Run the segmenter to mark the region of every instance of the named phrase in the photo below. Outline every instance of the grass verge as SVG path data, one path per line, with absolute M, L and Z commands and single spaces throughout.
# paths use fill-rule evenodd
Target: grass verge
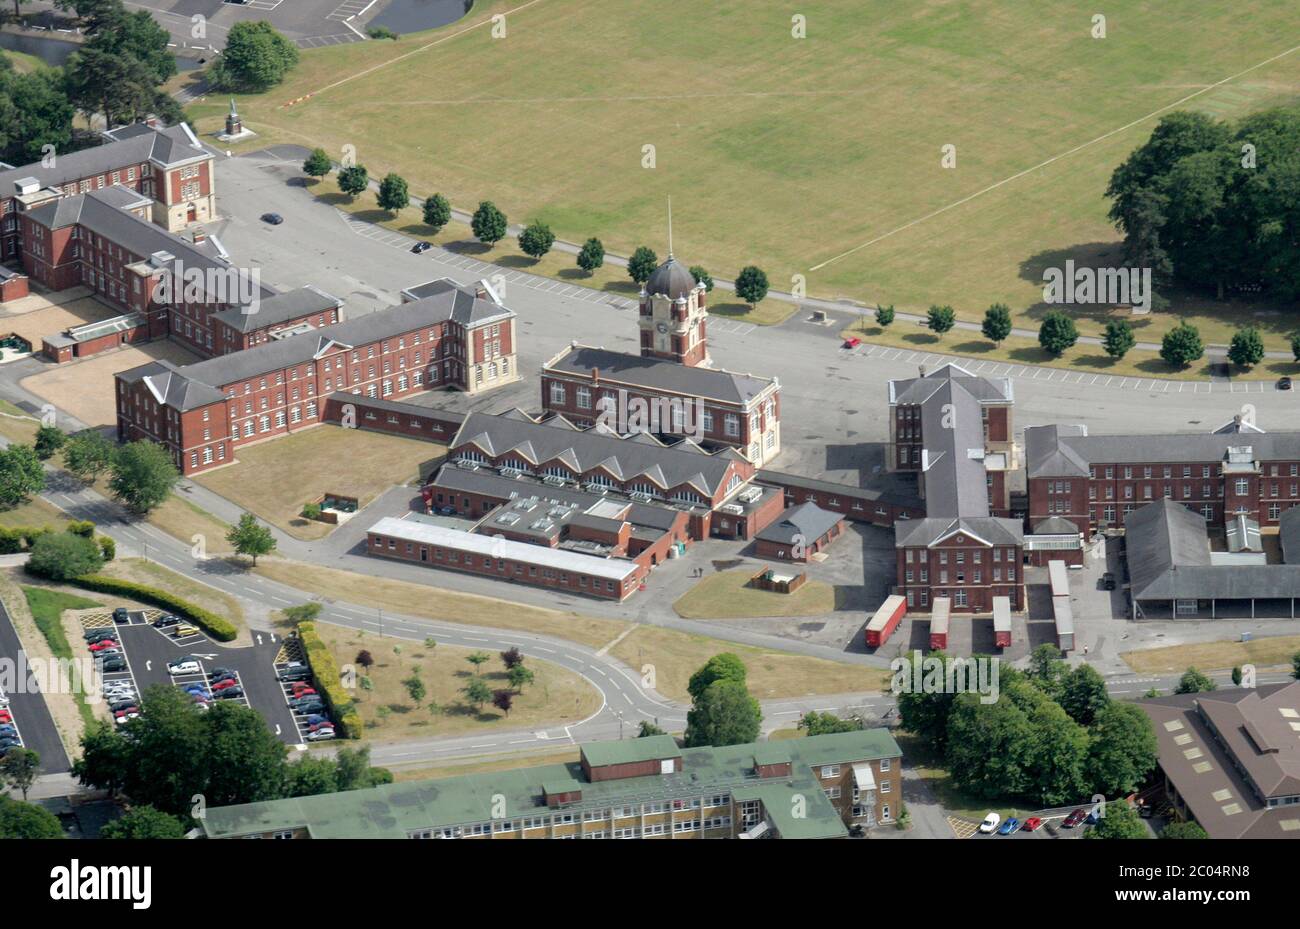
M 722 619 L 768 617 L 795 617 L 827 614 L 835 609 L 835 591 L 832 585 L 819 581 L 808 581 L 792 594 L 782 594 L 747 586 L 747 582 L 754 572 L 744 569 L 723 572 L 704 578 L 672 605 L 679 616 L 690 619 Z

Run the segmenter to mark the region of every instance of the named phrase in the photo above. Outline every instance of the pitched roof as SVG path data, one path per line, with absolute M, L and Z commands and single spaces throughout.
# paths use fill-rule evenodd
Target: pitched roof
M 1300 564 L 1300 507 L 1292 507 L 1282 513 L 1279 523 L 1279 539 L 1285 563 Z
M 790 508 L 756 535 L 756 539 L 781 544 L 791 545 L 798 539 L 802 539 L 806 544 L 810 544 L 828 533 L 843 520 L 842 514 L 827 511 L 809 502 Z
M 706 498 L 712 498 L 722 483 L 734 470 L 735 458 L 720 453 L 711 455 L 699 450 L 626 439 L 596 430 L 577 431 L 561 416 L 539 423 L 525 416 L 520 418 L 471 412 L 452 442 L 453 449 L 472 443 L 490 457 L 498 458 L 513 451 L 535 466 L 556 459 L 580 475 L 601 465 L 617 480 L 625 483 L 644 477 L 666 491 L 682 485 L 691 485 Z
M 234 307 L 216 314 L 211 318 L 222 322 L 243 334 L 342 306 L 342 300 L 310 284 L 300 288 L 266 297 L 249 307 Z
M 926 514 L 933 517 L 985 517 L 989 516 L 987 473 L 983 463 L 984 435 L 981 409 L 975 395 L 952 379 L 941 378 L 922 403 L 923 479 Z
M 461 285 L 451 279 L 443 278 L 409 288 L 402 293 L 414 302 L 422 302 L 432 299 L 439 299 L 445 303 L 447 320 L 463 326 L 480 325 L 488 322 L 512 318 L 515 314 L 503 305 L 488 298 L 493 295 L 490 287 L 482 285 L 485 296 L 479 296 L 478 288 Z
M 614 386 L 624 385 L 649 389 L 654 391 L 708 399 L 745 406 L 774 384 L 776 380 L 733 373 L 725 370 L 683 365 L 675 362 L 580 345 L 575 343 L 544 365 L 544 372 L 591 377 L 597 373 L 601 382 L 612 381 Z
M 1223 432 L 1183 434 L 1125 435 L 1088 435 L 1082 426 L 1038 426 L 1025 429 L 1027 478 L 1086 475 L 1091 463 L 1142 462 L 1158 463 L 1226 460 L 1230 448 L 1247 448 L 1253 460 L 1292 460 L 1300 458 L 1300 432 L 1253 433 Z
M 104 133 L 106 143 L 77 151 L 59 154 L 47 167 L 43 161 L 0 171 L 0 198 L 12 196 L 15 192 L 16 181 L 32 178 L 43 187 L 59 187 L 69 182 L 136 164 L 151 162 L 168 167 L 188 160 L 212 157 L 183 124 L 166 128 L 153 128 L 141 123 Z
M 1068 443 L 1067 438 L 1086 435 L 1086 426 L 1053 424 L 1042 426 L 1032 426 L 1025 429 L 1025 451 L 1027 472 L 1029 476 L 1045 475 L 1067 477 L 1089 477 L 1089 463 Z
M 951 518 L 902 519 L 894 523 L 895 547 L 926 545 L 931 546 L 959 533 L 979 539 L 991 545 L 1022 545 L 1024 540 L 1023 520 L 997 517 Z
M 1011 379 L 1003 377 L 993 378 L 975 375 L 955 363 L 949 362 L 934 370 L 916 378 L 892 380 L 888 382 L 890 403 L 913 404 L 923 403 L 945 384 L 955 384 L 981 403 L 1009 403 L 1013 401 L 1013 389 Z

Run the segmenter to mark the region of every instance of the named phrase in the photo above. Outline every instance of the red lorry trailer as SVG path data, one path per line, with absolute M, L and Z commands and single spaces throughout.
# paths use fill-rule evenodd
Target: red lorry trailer
M 900 595 L 890 595 L 876 612 L 866 626 L 865 638 L 867 647 L 875 648 L 883 645 L 897 627 L 906 611 L 906 598 Z

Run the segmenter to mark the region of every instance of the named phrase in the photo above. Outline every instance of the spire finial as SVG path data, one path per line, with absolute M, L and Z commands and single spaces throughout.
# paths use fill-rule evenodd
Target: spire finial
M 671 196 L 668 196 L 668 256 L 670 260 L 673 256 L 672 223 Z

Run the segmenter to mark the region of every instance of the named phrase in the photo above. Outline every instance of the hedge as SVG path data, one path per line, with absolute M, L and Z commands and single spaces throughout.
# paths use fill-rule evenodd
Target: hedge
M 52 531 L 48 528 L 38 527 L 20 527 L 8 528 L 0 527 L 0 554 L 14 554 L 22 552 L 31 547 L 39 537 Z
M 332 712 L 332 716 L 345 738 L 360 739 L 362 734 L 363 725 L 352 698 L 343 686 L 339 667 L 332 653 L 317 633 L 313 622 L 305 621 L 298 624 L 297 631 L 316 684 Z
M 214 639 L 224 642 L 232 641 L 238 634 L 237 628 L 229 621 L 203 608 L 163 590 L 135 582 L 94 574 L 71 579 L 65 583 L 93 591 L 122 596 L 153 605 L 178 615 L 202 629 Z

